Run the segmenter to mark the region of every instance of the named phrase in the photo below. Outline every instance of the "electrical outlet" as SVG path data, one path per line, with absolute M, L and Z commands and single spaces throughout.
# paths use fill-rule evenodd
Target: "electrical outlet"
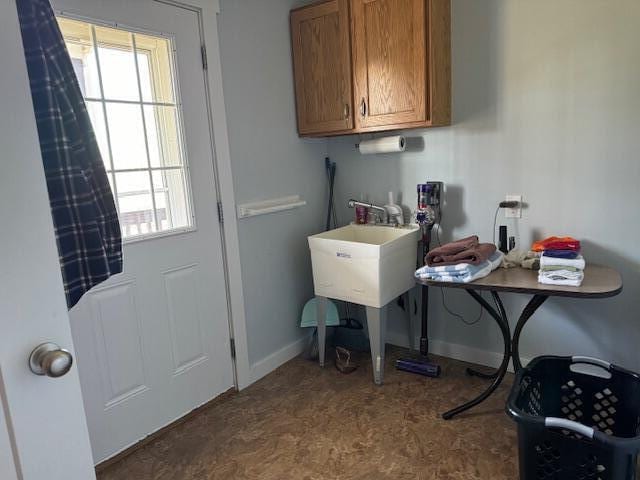
M 516 208 L 509 208 L 505 209 L 505 218 L 522 218 L 522 195 L 506 195 L 505 198 L 506 201 L 518 201 L 520 205 Z

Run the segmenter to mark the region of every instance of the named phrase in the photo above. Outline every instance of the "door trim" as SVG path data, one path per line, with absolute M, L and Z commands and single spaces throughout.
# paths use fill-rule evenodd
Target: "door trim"
M 206 104 L 208 112 L 215 185 L 218 201 L 222 203 L 222 207 L 224 222 L 220 224 L 221 238 L 228 311 L 230 337 L 234 339 L 236 356 L 232 357 L 235 385 L 239 391 L 253 383 L 249 361 L 243 288 L 240 261 L 239 239 L 228 132 L 222 78 L 222 73 L 217 16 L 220 12 L 219 0 L 153 0 L 153 1 L 193 11 L 198 17 L 200 39 L 207 52 L 207 68 L 204 72 L 205 78 Z

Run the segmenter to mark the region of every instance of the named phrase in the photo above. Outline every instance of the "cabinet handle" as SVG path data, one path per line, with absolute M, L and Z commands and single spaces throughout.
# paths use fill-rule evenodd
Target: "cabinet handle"
M 349 118 L 350 112 L 350 105 L 347 103 L 345 103 L 344 108 L 344 118 L 347 119 Z
M 366 102 L 364 98 L 362 98 L 360 106 L 360 113 L 362 117 L 364 117 L 366 116 L 367 108 Z

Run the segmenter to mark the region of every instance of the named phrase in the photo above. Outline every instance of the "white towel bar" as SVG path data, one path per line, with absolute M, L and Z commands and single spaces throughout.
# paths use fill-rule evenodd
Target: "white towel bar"
M 279 212 L 298 208 L 306 205 L 306 201 L 302 200 L 299 195 L 290 196 L 268 200 L 243 204 L 237 207 L 238 215 L 238 219 Z

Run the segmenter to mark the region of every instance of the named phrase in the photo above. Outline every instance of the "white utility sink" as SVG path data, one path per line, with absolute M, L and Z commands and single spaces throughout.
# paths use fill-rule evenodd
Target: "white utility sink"
M 388 310 L 385 306 L 397 297 L 410 291 L 415 284 L 414 276 L 419 228 L 416 224 L 402 227 L 359 225 L 353 224 L 320 234 L 308 237 L 311 252 L 315 293 L 317 298 L 317 307 L 319 354 L 319 364 L 324 367 L 325 354 L 327 298 L 339 299 L 366 306 L 367 326 L 370 342 L 374 381 L 377 385 L 383 383 L 386 326 Z M 406 308 L 409 330 L 410 345 L 413 349 L 413 319 L 410 309 Z M 405 305 L 413 305 L 412 299 L 407 295 Z
M 362 305 L 380 308 L 408 290 L 415 284 L 414 277 L 419 229 L 417 225 L 398 227 L 350 224 L 344 227 L 308 237 L 311 252 L 315 295 L 343 300 Z

